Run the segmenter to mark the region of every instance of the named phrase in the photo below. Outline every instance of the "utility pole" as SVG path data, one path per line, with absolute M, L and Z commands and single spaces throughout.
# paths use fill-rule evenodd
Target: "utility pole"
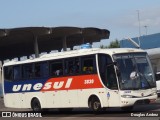
M 139 45 L 140 47 L 140 41 L 141 33 L 141 29 L 140 25 L 141 27 L 140 23 L 140 19 L 139 10 L 137 10 L 138 15 L 138 19 L 139 29 L 139 38 L 138 36 Z
M 140 25 L 141 27 L 140 23 L 140 19 L 139 10 L 137 10 L 138 15 L 138 19 L 139 29 L 139 38 L 141 35 L 141 28 Z
M 147 27 L 149 26 L 145 25 L 144 28 L 145 26 L 146 36 L 147 34 Z

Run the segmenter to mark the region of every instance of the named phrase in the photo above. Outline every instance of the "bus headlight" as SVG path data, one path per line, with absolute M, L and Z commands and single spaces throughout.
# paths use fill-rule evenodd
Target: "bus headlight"
M 152 95 L 151 96 L 157 95 L 157 93 L 155 92 L 150 94 Z
M 121 95 L 121 97 L 126 98 L 133 98 L 133 96 L 129 95 Z

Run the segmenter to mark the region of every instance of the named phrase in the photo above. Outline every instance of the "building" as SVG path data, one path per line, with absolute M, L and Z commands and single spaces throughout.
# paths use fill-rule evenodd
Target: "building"
M 139 37 L 139 40 L 138 37 L 132 38 L 135 42 L 139 44 L 141 49 L 149 49 L 156 48 L 160 48 L 160 33 L 156 33 L 156 34 L 147 35 Z M 135 48 L 135 46 L 129 41 L 125 39 L 126 40 L 121 40 L 120 43 L 120 47 L 123 48 L 129 48 L 127 47 L 131 48 Z

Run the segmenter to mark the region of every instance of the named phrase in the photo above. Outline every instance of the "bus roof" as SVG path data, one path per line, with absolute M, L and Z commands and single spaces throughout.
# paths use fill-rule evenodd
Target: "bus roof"
M 65 58 L 80 56 L 94 54 L 99 53 L 103 53 L 111 55 L 121 53 L 141 52 L 145 52 L 145 51 L 141 49 L 127 48 L 113 48 L 107 49 L 95 48 L 92 48 L 88 49 L 82 49 L 78 50 L 66 51 L 54 53 L 47 54 L 40 56 L 42 57 L 32 59 L 28 59 L 20 61 L 11 60 L 11 61 L 4 63 L 3 67 L 4 66 L 6 66 L 20 64 L 29 63 L 48 60 L 53 60 Z

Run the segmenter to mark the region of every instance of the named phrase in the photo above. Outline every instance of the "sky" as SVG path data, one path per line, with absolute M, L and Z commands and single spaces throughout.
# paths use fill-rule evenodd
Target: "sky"
M 139 36 L 139 23 L 140 21 L 140 31 L 141 35 L 152 34 L 160 32 L 160 0 L 0 0 L 0 29 L 6 28 L 29 27 L 55 27 L 64 26 L 87 27 L 96 27 L 102 29 L 108 29 L 110 32 L 110 38 L 107 40 L 103 40 L 99 43 L 96 43 L 95 46 L 100 45 L 105 45 L 112 41 L 116 39 L 120 40 L 127 37 L 135 37 Z M 138 20 L 138 10 L 139 11 L 139 22 Z M 143 27 L 147 25 L 147 28 Z

